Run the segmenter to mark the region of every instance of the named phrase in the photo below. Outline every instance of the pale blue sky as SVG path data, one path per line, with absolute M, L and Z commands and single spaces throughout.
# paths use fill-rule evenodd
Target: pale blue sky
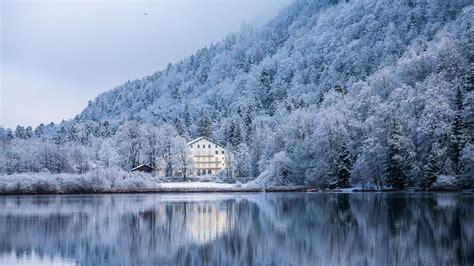
M 220 40 L 230 33 L 238 30 L 244 23 L 260 26 L 278 13 L 291 0 L 257 1 L 246 0 L 238 1 L 182 1 L 153 1 L 143 2 L 121 1 L 25 1 L 1 0 L 0 41 L 0 125 L 13 128 L 18 124 L 36 126 L 40 123 L 56 122 L 72 118 L 86 106 L 87 102 L 102 92 L 110 89 L 130 79 L 135 79 L 165 68 L 168 62 L 176 62 L 193 53 L 200 48 Z

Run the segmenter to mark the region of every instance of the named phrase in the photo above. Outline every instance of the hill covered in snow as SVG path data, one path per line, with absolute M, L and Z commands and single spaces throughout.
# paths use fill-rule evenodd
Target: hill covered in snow
M 261 29 L 245 28 L 220 42 L 201 49 L 189 57 L 147 77 L 127 82 L 97 97 L 75 118 L 58 124 L 41 125 L 35 129 L 19 127 L 13 132 L 1 130 L 3 151 L 1 155 L 3 173 L 34 171 L 65 172 L 86 172 L 91 169 L 117 165 L 126 169 L 144 162 L 151 163 L 164 154 L 172 154 L 173 144 L 204 135 L 211 137 L 236 150 L 236 179 L 246 180 L 260 175 L 259 182 L 274 184 L 308 184 L 323 187 L 346 187 L 350 185 L 403 188 L 409 185 L 428 189 L 440 175 L 454 176 L 461 186 L 472 186 L 474 147 L 472 143 L 474 115 L 473 77 L 473 37 L 474 6 L 470 0 L 415 0 L 405 1 L 347 0 L 295 1 Z

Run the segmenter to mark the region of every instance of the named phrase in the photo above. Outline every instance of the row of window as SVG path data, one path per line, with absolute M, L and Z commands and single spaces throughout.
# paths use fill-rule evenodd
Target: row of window
M 223 150 L 222 149 L 221 154 L 225 154 L 225 151 Z M 215 154 L 219 154 L 219 150 L 218 152 L 216 149 Z M 197 148 L 200 148 L 200 146 L 198 143 Z M 202 148 L 205 148 L 205 145 L 202 145 Z M 211 148 L 211 145 L 208 145 L 208 148 Z M 193 146 L 194 145 L 191 145 L 191 149 Z M 217 144 L 216 147 L 217 149 Z
M 206 145 L 202 145 L 202 148 L 205 148 Z M 198 143 L 197 148 L 200 148 L 200 146 Z M 211 146 L 209 143 L 208 148 L 211 148 Z M 216 146 L 215 144 L 215 148 L 218 148 L 217 144 Z M 191 149 L 193 146 L 194 145 L 191 145 Z
M 197 174 L 198 176 L 202 175 L 206 175 L 206 173 L 207 171 L 207 174 L 210 174 L 208 175 L 212 174 L 212 170 L 210 170 L 210 169 L 206 171 L 205 169 L 204 170 L 203 169 L 201 173 L 201 170 L 197 170 Z

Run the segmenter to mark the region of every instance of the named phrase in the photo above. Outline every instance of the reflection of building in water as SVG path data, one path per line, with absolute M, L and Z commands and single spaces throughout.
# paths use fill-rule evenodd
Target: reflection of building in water
M 182 203 L 163 205 L 156 209 L 156 216 L 159 220 L 158 223 L 164 232 L 168 232 L 163 236 L 167 237 L 172 236 L 173 243 L 187 243 L 191 242 L 199 244 L 204 244 L 212 241 L 222 236 L 234 228 L 235 224 L 234 217 L 235 213 L 235 209 L 234 205 L 225 203 L 217 204 L 213 202 L 182 202 Z M 162 236 L 158 238 L 163 240 Z
M 234 220 L 232 219 L 234 211 L 233 205 L 230 209 L 223 209 L 217 208 L 215 204 L 205 204 L 203 205 L 194 205 L 191 217 L 186 221 L 187 225 L 188 237 L 193 241 L 200 243 L 206 243 L 216 239 L 234 227 Z

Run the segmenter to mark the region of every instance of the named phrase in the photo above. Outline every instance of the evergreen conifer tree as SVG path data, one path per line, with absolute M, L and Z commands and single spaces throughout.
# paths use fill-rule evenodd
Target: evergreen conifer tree
M 406 141 L 401 128 L 400 124 L 392 118 L 389 124 L 389 129 L 387 141 L 387 153 L 388 151 L 387 158 L 385 169 L 386 180 L 388 185 L 392 186 L 393 189 L 400 190 L 405 188 L 407 184 L 406 164 L 408 159 L 406 155 Z
M 15 138 L 23 139 L 27 138 L 25 136 L 25 128 L 22 126 L 18 125 L 15 130 Z
M 422 181 L 421 187 L 426 190 L 427 189 L 429 189 L 436 180 L 440 169 L 439 168 L 437 162 L 436 156 L 433 154 L 431 154 L 427 163 L 424 167 L 424 171 Z
M 232 147 L 236 147 L 241 144 L 243 140 L 242 133 L 239 123 L 238 123 L 234 121 L 231 123 L 234 125 L 233 128 L 233 132 L 231 141 Z
M 250 109 L 248 109 L 244 117 L 244 121 L 245 131 L 245 140 L 248 145 L 251 141 L 253 129 L 252 124 L 252 117 Z
M 181 137 L 188 138 L 188 132 L 186 128 L 183 123 L 183 122 L 180 118 L 176 118 L 175 121 L 175 127 L 176 131 Z
M 348 149 L 346 143 L 343 143 L 339 154 L 339 158 L 337 170 L 337 186 L 341 188 L 345 188 L 349 187 L 349 180 L 351 172 L 352 167 L 352 163 Z
M 189 130 L 192 124 L 191 116 L 188 105 L 186 105 L 185 107 L 184 114 L 184 118 L 183 116 L 184 122 L 185 127 Z
M 453 174 L 458 175 L 460 171 L 460 162 L 461 152 L 463 148 L 464 141 L 463 137 L 464 133 L 463 116 L 462 118 L 463 106 L 463 96 L 462 92 L 460 88 L 458 88 L 456 93 L 455 106 L 455 111 L 453 119 L 451 126 L 451 133 L 449 143 L 448 154 L 453 164 Z
M 207 112 L 208 111 L 202 111 L 198 122 L 198 127 L 197 131 L 199 136 L 202 136 L 212 138 L 212 122 Z

